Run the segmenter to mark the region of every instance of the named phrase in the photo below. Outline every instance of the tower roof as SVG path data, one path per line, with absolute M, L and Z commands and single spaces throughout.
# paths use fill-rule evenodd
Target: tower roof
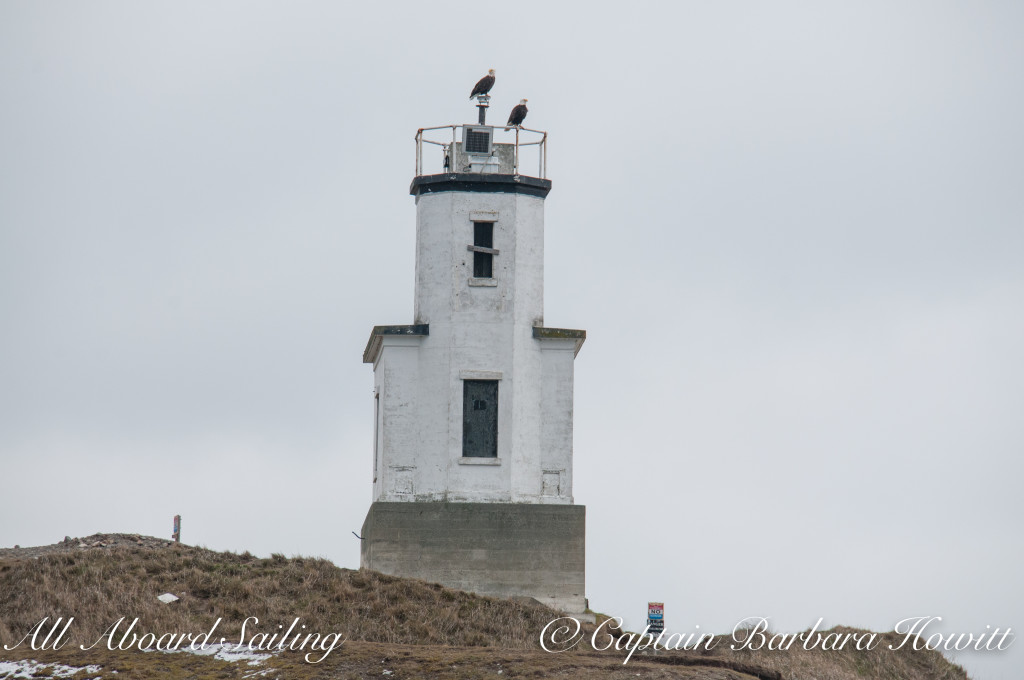
M 545 198 L 552 188 L 551 180 L 532 177 L 496 174 L 449 173 L 447 174 L 421 175 L 414 178 L 410 186 L 410 194 L 416 196 L 425 194 L 452 191 L 498 193 L 515 193 Z

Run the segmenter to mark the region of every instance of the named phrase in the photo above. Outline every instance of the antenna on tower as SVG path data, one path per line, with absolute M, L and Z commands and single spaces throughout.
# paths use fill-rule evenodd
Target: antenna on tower
M 477 107 L 479 111 L 478 120 L 479 125 L 486 125 L 486 112 L 489 105 L 490 95 L 486 94 L 480 94 L 475 96 L 478 102 Z

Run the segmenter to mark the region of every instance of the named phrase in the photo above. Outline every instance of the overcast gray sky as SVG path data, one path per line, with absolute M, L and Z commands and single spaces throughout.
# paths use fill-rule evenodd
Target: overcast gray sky
M 341 566 L 358 567 L 357 531 L 371 502 L 372 372 L 360 356 L 373 324 L 412 323 L 414 204 L 409 194 L 416 128 L 475 120 L 467 92 L 488 67 L 497 69 L 492 118 L 529 97 L 529 126 L 549 130 L 552 191 L 546 205 L 546 324 L 589 331 L 576 365 L 575 498 L 588 509 L 587 592 L 592 606 L 641 628 L 647 600 L 664 600 L 669 630 L 727 631 L 744 616 L 768 616 L 777 630 L 802 630 L 817 621 L 887 630 L 906 616 L 943 615 L 947 632 L 1023 626 L 1021 457 L 1024 452 L 1024 76 L 1024 6 L 1014 2 L 530 3 L 128 2 L 40 3 L 6 0 L 0 11 L 0 545 L 39 545 L 99 531 L 170 535 L 172 515 L 182 513 L 184 541 L 217 549 L 327 556 Z M 1006 653 L 957 657 L 980 680 L 1024 676 L 1020 644 Z

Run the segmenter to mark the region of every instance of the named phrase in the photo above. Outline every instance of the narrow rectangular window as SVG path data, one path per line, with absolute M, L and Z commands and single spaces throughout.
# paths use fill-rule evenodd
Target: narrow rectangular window
M 497 458 L 498 400 L 498 380 L 464 380 L 463 457 L 476 457 Z
M 493 278 L 493 253 L 474 252 L 473 276 L 476 278 Z M 493 248 L 493 222 L 474 222 L 474 246 L 491 249 Z

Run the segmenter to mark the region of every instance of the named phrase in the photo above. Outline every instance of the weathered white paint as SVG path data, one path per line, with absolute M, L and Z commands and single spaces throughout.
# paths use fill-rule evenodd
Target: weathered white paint
M 452 191 L 417 197 L 415 324 L 429 324 L 428 336 L 383 336 L 374 367 L 376 393 L 379 397 L 374 490 L 374 501 L 432 501 L 572 504 L 572 436 L 573 362 L 578 341 L 570 339 L 534 339 L 532 327 L 543 325 L 543 198 L 514 194 Z M 498 458 L 485 461 L 462 458 L 463 379 L 499 379 Z M 473 252 L 473 221 L 494 221 L 493 281 L 473 279 Z

